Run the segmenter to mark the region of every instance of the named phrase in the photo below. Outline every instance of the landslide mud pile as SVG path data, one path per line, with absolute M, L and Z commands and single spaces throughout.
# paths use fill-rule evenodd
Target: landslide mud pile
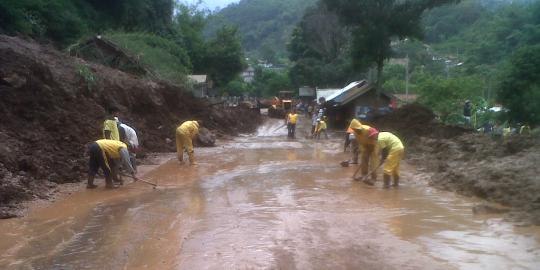
M 403 107 L 393 113 L 375 120 L 375 125 L 381 129 L 397 133 L 405 140 L 408 161 L 427 170 L 431 176 L 430 184 L 443 189 L 454 191 L 467 196 L 476 196 L 490 201 L 499 203 L 512 208 L 511 214 L 521 220 L 535 224 L 540 225 L 540 145 L 539 138 L 515 135 L 504 140 L 487 135 L 475 133 L 462 127 L 446 126 L 436 122 L 434 114 L 429 109 L 417 104 L 412 104 Z
M 397 134 L 406 141 L 416 141 L 419 137 L 442 138 L 446 139 L 455 137 L 471 131 L 462 127 L 444 125 L 436 121 L 436 115 L 428 108 L 418 104 L 408 104 L 393 112 L 387 115 L 376 117 L 373 122 L 375 126 L 384 131 L 389 131 Z
M 204 121 L 204 126 L 223 135 L 254 131 L 262 119 L 247 108 L 220 109 L 195 98 L 178 87 L 162 82 L 147 81 L 125 73 L 68 56 L 53 49 L 17 38 L 0 36 L 0 218 L 13 216 L 16 203 L 37 197 L 46 197 L 50 190 L 60 183 L 79 181 L 86 173 L 86 161 L 85 154 L 86 144 L 101 137 L 101 126 L 107 110 L 114 107 L 120 109 L 121 118 L 138 131 L 144 151 L 161 152 L 174 150 L 174 131 L 177 125 L 185 120 L 197 119 Z

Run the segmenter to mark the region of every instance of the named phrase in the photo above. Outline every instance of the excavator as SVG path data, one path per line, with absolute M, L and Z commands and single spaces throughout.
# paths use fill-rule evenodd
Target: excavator
M 292 109 L 293 105 L 293 100 L 294 92 L 290 91 L 281 91 L 278 93 L 278 97 L 273 97 L 272 101 L 272 105 L 269 108 L 268 113 L 269 117 L 283 119 L 288 111 Z

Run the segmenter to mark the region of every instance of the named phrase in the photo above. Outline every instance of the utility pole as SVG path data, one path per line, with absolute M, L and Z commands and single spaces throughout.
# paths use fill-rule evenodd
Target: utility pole
M 405 97 L 407 104 L 409 100 L 409 57 L 407 53 L 406 60 L 406 79 L 406 97 Z

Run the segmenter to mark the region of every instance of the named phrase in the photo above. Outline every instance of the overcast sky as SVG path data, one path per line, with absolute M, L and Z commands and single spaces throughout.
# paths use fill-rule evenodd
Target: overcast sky
M 227 6 L 228 4 L 233 3 L 239 2 L 239 0 L 203 0 L 203 4 L 202 6 L 207 8 L 213 11 L 214 9 L 218 7 L 223 8 Z M 180 0 L 183 2 L 194 3 L 198 2 L 198 0 Z

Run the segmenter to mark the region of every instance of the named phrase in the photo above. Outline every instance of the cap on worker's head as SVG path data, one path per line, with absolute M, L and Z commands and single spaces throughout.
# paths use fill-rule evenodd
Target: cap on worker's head
M 465 103 L 471 103 L 471 101 L 470 100 L 466 100 Z
M 199 127 L 200 125 L 200 121 L 194 121 L 196 120 L 193 121 L 196 127 Z

